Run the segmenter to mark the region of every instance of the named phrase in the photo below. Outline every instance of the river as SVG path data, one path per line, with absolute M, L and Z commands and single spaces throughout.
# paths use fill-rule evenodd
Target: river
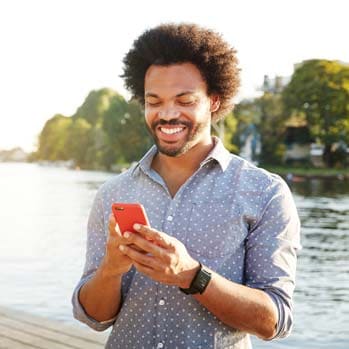
M 12 308 L 26 311 L 70 323 L 75 322 L 71 314 L 70 300 L 72 291 L 82 272 L 85 246 L 85 232 L 88 213 L 97 188 L 101 184 L 113 174 L 103 172 L 85 171 L 73 171 L 62 168 L 44 167 L 34 164 L 0 163 L 0 304 Z M 263 342 L 257 339 L 253 339 L 254 348 L 297 348 L 302 349 L 311 348 L 348 349 L 349 344 L 349 181 L 329 181 L 316 179 L 290 184 L 298 208 L 302 223 L 302 242 L 303 248 L 300 252 L 295 297 L 295 323 L 292 335 L 284 340 L 272 342 Z

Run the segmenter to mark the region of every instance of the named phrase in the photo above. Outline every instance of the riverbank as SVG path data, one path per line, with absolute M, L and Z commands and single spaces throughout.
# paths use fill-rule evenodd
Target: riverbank
M 340 169 L 334 168 L 318 168 L 298 167 L 276 166 L 262 166 L 267 170 L 274 173 L 278 174 L 283 177 L 291 180 L 295 178 L 314 179 L 318 178 L 327 179 L 345 180 L 349 180 L 349 168 Z
M 349 168 L 344 168 L 340 169 L 336 168 L 325 168 L 303 167 L 277 166 L 267 165 L 263 165 L 259 166 L 273 173 L 275 173 L 287 179 L 297 178 L 310 179 L 318 178 L 323 179 L 349 180 Z M 41 166 L 48 167 L 58 167 L 77 170 L 99 171 L 113 173 L 119 173 L 124 171 L 128 168 L 134 164 L 116 164 L 112 166 L 110 170 L 108 170 L 105 168 L 99 168 L 94 167 L 88 168 L 82 168 L 77 166 L 71 161 L 44 161 L 32 162 Z

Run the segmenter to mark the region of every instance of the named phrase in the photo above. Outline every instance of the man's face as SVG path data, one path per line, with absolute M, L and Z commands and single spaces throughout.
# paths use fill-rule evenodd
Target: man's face
M 184 63 L 167 66 L 159 66 L 153 65 L 149 67 L 145 76 L 145 115 L 147 127 L 153 137 L 159 151 L 166 155 L 175 157 L 185 153 L 193 147 L 210 141 L 211 112 L 215 110 L 214 97 L 207 96 L 207 86 L 196 66 L 190 63 Z

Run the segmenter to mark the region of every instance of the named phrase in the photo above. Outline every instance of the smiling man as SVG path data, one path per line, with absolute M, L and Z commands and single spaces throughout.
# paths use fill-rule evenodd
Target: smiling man
M 236 53 L 218 34 L 210 30 L 189 24 L 159 26 L 142 33 L 124 59 L 124 76 L 126 85 L 137 99 L 144 105 L 146 124 L 155 144 L 137 164 L 124 173 L 109 180 L 98 191 L 90 214 L 88 226 L 86 262 L 82 277 L 73 294 L 74 316 L 94 329 L 101 331 L 114 326 L 105 348 L 251 348 L 249 333 L 267 340 L 285 337 L 290 333 L 292 325 L 292 296 L 294 288 L 297 250 L 299 246 L 299 219 L 290 191 L 282 179 L 259 168 L 228 152 L 218 138 L 211 136 L 211 122 L 223 117 L 232 107 L 232 99 L 237 91 L 239 80 Z M 136 233 L 125 232 L 122 236 L 111 212 L 112 202 L 139 202 L 144 206 L 151 226 L 135 226 Z

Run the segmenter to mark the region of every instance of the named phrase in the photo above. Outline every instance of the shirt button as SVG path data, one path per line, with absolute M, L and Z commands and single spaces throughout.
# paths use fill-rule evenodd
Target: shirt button
M 164 347 L 164 344 L 160 342 L 157 344 L 157 348 L 161 349 L 162 348 Z
M 159 302 L 159 305 L 164 305 L 165 303 L 165 302 L 162 298 Z
M 173 220 L 173 216 L 169 215 L 167 218 L 168 221 L 172 221 Z

